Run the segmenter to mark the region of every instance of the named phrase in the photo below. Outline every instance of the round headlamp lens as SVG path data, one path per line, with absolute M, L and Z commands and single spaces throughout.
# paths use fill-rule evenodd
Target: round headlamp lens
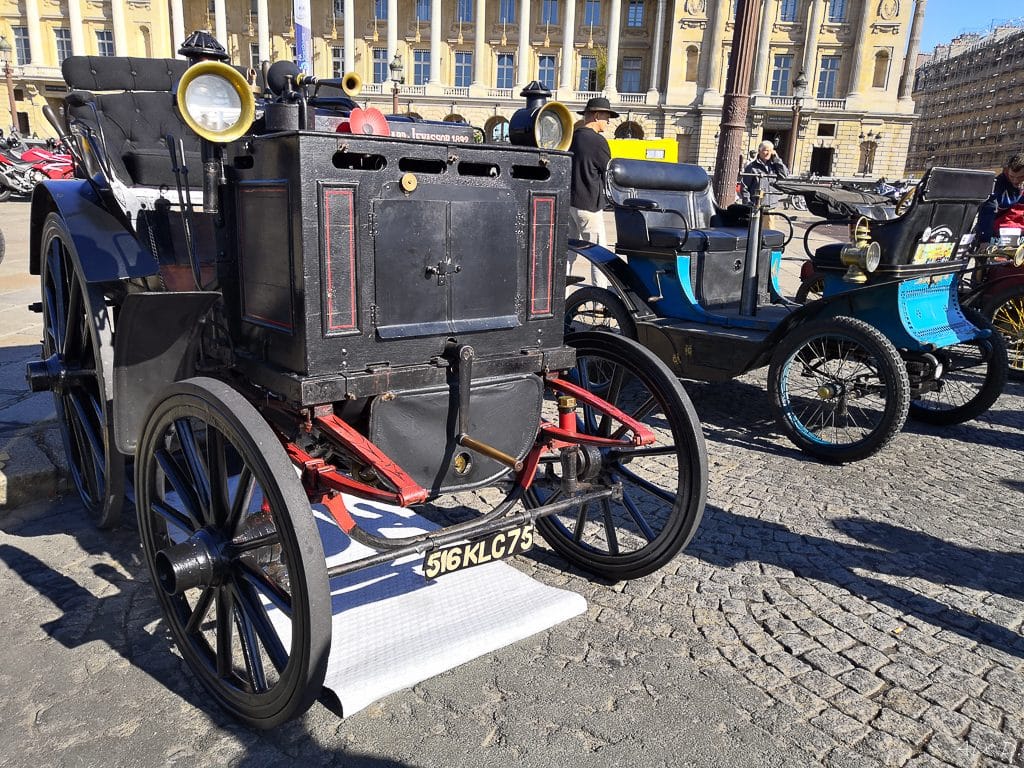
M 224 78 L 213 74 L 204 74 L 198 76 L 189 83 L 184 94 L 184 105 L 190 116 L 198 125 L 212 132 L 222 132 L 234 127 L 238 122 L 242 113 L 242 105 L 240 96 L 231 83 Z
M 562 123 L 558 116 L 552 111 L 545 110 L 540 113 L 535 125 L 535 131 L 536 145 L 541 148 L 548 149 L 557 149 L 562 142 L 563 136 L 563 128 Z
M 868 245 L 865 256 L 864 270 L 870 273 L 875 271 L 880 266 L 881 252 L 880 246 L 877 242 L 873 242 Z

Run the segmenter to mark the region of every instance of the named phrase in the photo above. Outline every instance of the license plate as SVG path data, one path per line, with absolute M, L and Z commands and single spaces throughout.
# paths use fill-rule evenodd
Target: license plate
M 424 577 L 430 580 L 463 569 L 507 558 L 528 551 L 534 544 L 535 529 L 533 523 L 529 523 L 506 531 L 496 532 L 481 540 L 449 546 L 429 553 L 424 562 Z

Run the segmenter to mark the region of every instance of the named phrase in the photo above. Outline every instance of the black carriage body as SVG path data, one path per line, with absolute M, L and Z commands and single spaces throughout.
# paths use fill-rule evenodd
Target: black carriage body
M 292 132 L 254 138 L 227 170 L 229 177 L 221 283 L 235 322 L 240 364 L 253 379 L 303 406 L 381 394 L 399 388 L 440 384 L 447 380 L 442 355 L 450 345 L 470 344 L 479 352 L 478 375 L 517 374 L 570 365 L 573 357 L 562 345 L 565 255 L 570 156 L 513 147 L 450 145 L 385 138 Z

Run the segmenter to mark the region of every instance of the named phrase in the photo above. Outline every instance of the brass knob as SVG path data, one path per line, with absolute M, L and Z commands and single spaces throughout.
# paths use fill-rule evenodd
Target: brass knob
M 415 174 L 406 172 L 401 178 L 400 183 L 403 190 L 408 193 L 413 192 L 416 188 L 418 183 Z

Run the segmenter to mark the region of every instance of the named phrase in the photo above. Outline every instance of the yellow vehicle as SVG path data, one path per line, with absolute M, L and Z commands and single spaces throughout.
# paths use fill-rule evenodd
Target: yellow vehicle
M 612 158 L 618 158 L 648 160 L 668 162 L 678 162 L 678 142 L 674 139 L 608 139 Z

